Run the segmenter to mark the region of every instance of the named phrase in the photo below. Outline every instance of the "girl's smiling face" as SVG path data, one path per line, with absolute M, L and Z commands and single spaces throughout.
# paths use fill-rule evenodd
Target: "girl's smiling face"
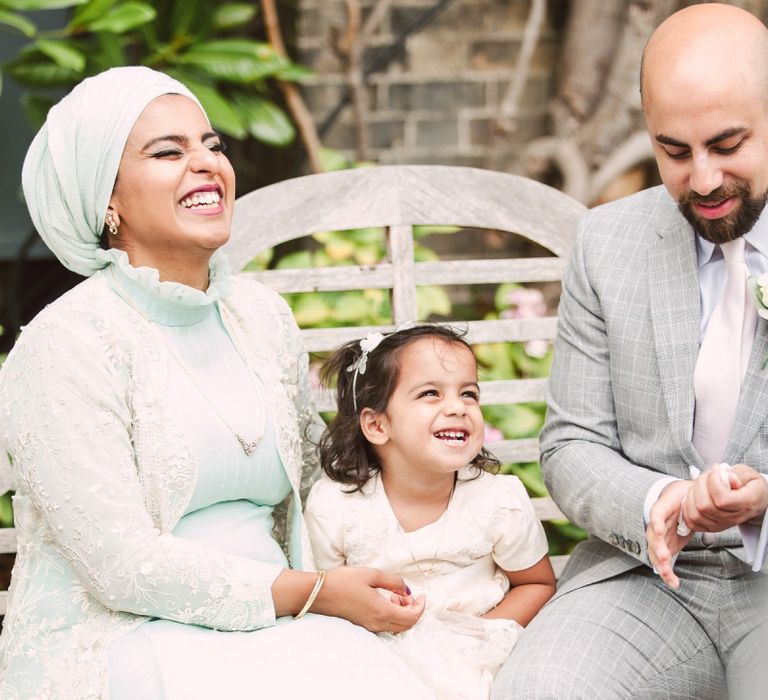
M 168 94 L 157 98 L 149 104 L 135 124 L 127 140 L 110 205 L 119 227 L 118 236 L 110 240 L 113 246 L 127 250 L 132 264 L 155 267 L 162 272 L 182 266 L 206 263 L 211 253 L 228 241 L 235 193 L 235 177 L 230 163 L 224 155 L 221 138 L 212 129 L 198 106 L 185 96 Z
M 482 450 L 484 434 L 483 418 L 480 410 L 476 360 L 470 349 L 459 343 L 453 343 L 434 337 L 424 337 L 399 350 L 399 370 L 397 383 L 384 412 L 378 415 L 370 409 L 364 409 L 361 420 L 364 433 L 375 449 L 384 470 L 397 470 L 400 474 L 430 473 L 436 476 L 450 474 L 467 465 Z

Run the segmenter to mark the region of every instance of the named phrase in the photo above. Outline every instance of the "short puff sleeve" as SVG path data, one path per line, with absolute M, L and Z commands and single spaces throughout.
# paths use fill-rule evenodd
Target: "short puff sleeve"
M 493 487 L 495 501 L 495 515 L 493 525 L 493 557 L 499 567 L 507 571 L 519 571 L 529 568 L 539 562 L 548 552 L 548 544 L 543 527 L 534 510 L 533 505 L 520 479 L 512 475 L 497 475 Z
M 317 568 L 323 570 L 331 569 L 346 564 L 346 559 L 344 553 L 344 510 L 342 500 L 344 496 L 340 489 L 341 485 L 327 478 L 323 477 L 313 485 L 307 500 L 305 511 L 305 520 L 311 542 L 313 554 Z

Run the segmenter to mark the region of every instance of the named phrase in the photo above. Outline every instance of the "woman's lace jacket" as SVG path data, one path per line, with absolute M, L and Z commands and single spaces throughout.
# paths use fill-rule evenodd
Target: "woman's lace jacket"
M 168 363 L 173 361 L 157 333 L 109 288 L 104 270 L 85 281 L 41 312 L 24 331 L 0 373 L 0 446 L 11 456 L 18 549 L 4 630 L 0 642 L 0 698 L 106 698 L 106 667 L 109 644 L 151 616 L 224 630 L 253 630 L 275 623 L 271 586 L 280 568 L 228 554 L 171 535 L 197 484 L 197 467 L 175 418 L 166 407 Z M 299 493 L 315 470 L 313 441 L 318 427 L 307 384 L 307 363 L 290 310 L 277 295 L 256 282 L 234 279 L 231 294 L 222 301 L 231 336 L 249 367 L 268 388 L 279 453 L 293 488 L 282 537 L 294 568 L 312 568 L 312 557 L 301 513 Z

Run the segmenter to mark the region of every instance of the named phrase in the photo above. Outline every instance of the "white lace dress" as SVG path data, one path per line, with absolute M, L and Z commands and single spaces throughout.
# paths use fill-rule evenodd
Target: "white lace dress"
M 473 479 L 473 470 L 460 470 L 454 495 L 445 513 L 436 522 L 406 534 L 399 525 L 378 476 L 371 479 L 359 493 L 344 493 L 352 488 L 323 477 L 313 487 L 304 513 L 318 567 L 333 567 L 342 563 L 380 568 L 403 575 L 414 595 L 427 594 L 427 610 L 417 625 L 402 634 L 382 636 L 441 700 L 481 700 L 488 697 L 495 672 L 507 657 L 523 629 L 512 620 L 486 620 L 479 616 L 496 606 L 509 589 L 509 581 L 500 568 L 511 571 L 527 569 L 547 554 L 546 536 L 524 488 L 517 476 L 483 474 Z
M 275 618 L 269 587 L 289 560 L 273 534 L 276 508 L 292 498 L 285 540 L 294 567 L 313 568 L 298 501 L 304 433 L 312 423 L 294 324 L 283 302 L 259 285 L 231 284 L 224 267 L 215 265 L 206 295 L 176 284 L 159 283 L 156 271 L 130 268 L 125 255 L 110 250 L 112 264 L 50 307 L 26 329 L 0 375 L 0 440 L 12 456 L 19 549 L 2 640 L 0 691 L 1 698 L 176 700 L 265 697 L 428 698 L 403 663 L 374 635 L 340 619 L 309 615 L 299 621 Z M 260 444 L 250 456 L 242 450 L 232 431 Z M 305 467 L 312 468 L 310 448 L 304 452 Z

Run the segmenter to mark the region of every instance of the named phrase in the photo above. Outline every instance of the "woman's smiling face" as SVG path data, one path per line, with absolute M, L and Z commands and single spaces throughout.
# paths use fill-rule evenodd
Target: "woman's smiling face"
M 235 175 L 229 160 L 224 156 L 221 138 L 211 128 L 205 116 L 195 102 L 184 96 L 169 94 L 156 98 L 146 107 L 130 133 L 121 160 L 117 180 L 109 206 L 119 226 L 118 235 L 110 239 L 111 246 L 127 251 L 132 264 L 154 267 L 161 271 L 161 278 L 174 278 L 163 271 L 206 263 L 211 254 L 229 239 L 235 192 Z

